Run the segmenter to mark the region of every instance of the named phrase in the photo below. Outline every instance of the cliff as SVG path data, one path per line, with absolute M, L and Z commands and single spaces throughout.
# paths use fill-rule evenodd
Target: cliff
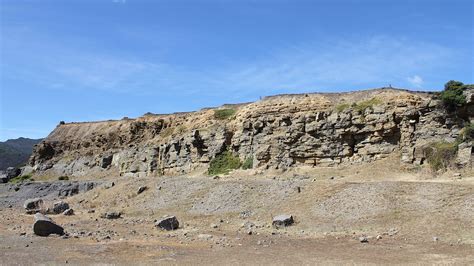
M 148 114 L 136 119 L 125 119 L 114 121 L 75 123 L 61 123 L 35 149 L 25 170 L 58 175 L 83 175 L 112 172 L 127 176 L 173 175 L 207 171 L 211 160 L 228 149 L 242 161 L 248 161 L 253 169 L 285 169 L 301 166 L 333 166 L 367 162 L 386 157 L 395 151 L 401 154 L 400 160 L 408 165 L 426 165 L 425 147 L 440 141 L 454 142 L 473 115 L 470 97 L 464 112 L 449 113 L 444 109 L 436 93 L 418 92 L 388 88 L 383 88 L 356 92 L 340 93 L 282 95 L 267 97 L 257 102 L 204 109 L 196 112 L 161 115 Z M 461 167 L 471 166 L 471 142 L 458 146 L 456 164 Z

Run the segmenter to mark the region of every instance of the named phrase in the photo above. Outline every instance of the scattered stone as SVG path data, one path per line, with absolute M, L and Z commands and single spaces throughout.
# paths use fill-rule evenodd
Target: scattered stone
M 284 227 L 292 225 L 294 222 L 293 216 L 284 214 L 283 215 L 279 215 L 274 217 L 272 223 L 273 226 L 277 228 L 282 227 Z
M 453 177 L 461 177 L 461 173 L 455 173 L 454 172 Z
M 211 224 L 211 228 L 218 228 L 218 225 L 216 224 Z
M 359 241 L 362 243 L 368 243 L 369 241 L 367 237 L 365 236 L 361 236 L 360 238 L 359 236 Z
M 209 240 L 213 238 L 213 235 L 207 234 L 199 234 L 197 237 L 200 239 Z
M 51 234 L 64 235 L 64 229 L 60 226 L 53 222 L 51 219 L 40 213 L 36 213 L 34 216 L 35 221 L 33 226 L 33 230 L 36 235 L 41 236 L 48 236 Z
M 382 236 L 381 235 L 377 235 L 376 238 L 377 240 L 381 240 L 382 238 Z
M 54 214 L 58 214 L 62 213 L 68 209 L 70 209 L 69 204 L 63 201 L 60 201 L 53 204 L 53 212 Z
M 108 212 L 104 213 L 101 217 L 107 219 L 116 219 L 121 218 L 121 213 L 119 212 L 113 211 Z
M 73 209 L 70 208 L 66 210 L 63 212 L 63 215 L 70 216 L 74 214 L 74 213 Z
M 390 228 L 388 232 L 386 233 L 390 236 L 393 236 L 397 234 L 398 232 L 399 231 L 395 228 Z
M 160 220 L 155 223 L 155 227 L 166 230 L 175 230 L 179 228 L 179 223 L 176 217 L 174 216 L 168 216 L 170 217 L 166 217 Z
M 434 238 L 433 236 L 433 241 L 436 242 L 440 239 L 439 238 L 435 236 Z
M 146 186 L 140 186 L 137 192 L 137 194 L 141 194 L 142 193 L 149 188 Z

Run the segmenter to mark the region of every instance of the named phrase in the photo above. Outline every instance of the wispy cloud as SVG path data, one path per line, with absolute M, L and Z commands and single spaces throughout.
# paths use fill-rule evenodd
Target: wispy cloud
M 413 86 L 417 88 L 421 88 L 424 82 L 422 78 L 420 76 L 416 75 L 412 76 L 414 77 L 408 77 L 407 79 Z
M 96 90 L 140 94 L 158 94 L 179 92 L 183 95 L 203 94 L 216 96 L 232 94 L 236 97 L 252 95 L 263 95 L 284 92 L 320 91 L 325 90 L 363 88 L 370 85 L 383 86 L 390 84 L 401 87 L 408 86 L 420 87 L 425 81 L 419 76 L 430 72 L 435 68 L 445 65 L 452 59 L 454 51 L 440 45 L 401 38 L 397 39 L 382 36 L 356 40 L 329 40 L 323 43 L 305 44 L 273 50 L 255 60 L 236 64 L 229 62 L 225 64 L 199 69 L 143 59 L 74 51 L 64 48 L 54 51 L 54 55 L 31 55 L 31 65 L 16 69 L 16 77 L 34 80 L 43 86 L 55 89 L 73 89 Z M 9 67 L 10 72 L 14 67 Z

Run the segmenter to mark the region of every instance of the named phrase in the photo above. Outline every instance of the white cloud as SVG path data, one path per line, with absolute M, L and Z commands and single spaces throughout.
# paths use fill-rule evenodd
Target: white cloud
M 416 75 L 412 76 L 414 77 L 408 77 L 407 80 L 414 86 L 418 88 L 419 88 L 423 85 L 424 81 L 420 76 Z

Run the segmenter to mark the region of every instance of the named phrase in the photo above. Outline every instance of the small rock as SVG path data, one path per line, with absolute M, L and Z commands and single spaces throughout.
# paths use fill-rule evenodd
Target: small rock
M 33 199 L 29 199 L 24 202 L 24 208 L 28 211 L 35 211 L 35 212 L 40 210 L 43 205 L 43 200 L 39 198 L 35 198 Z
M 137 194 L 141 194 L 142 193 L 149 188 L 146 186 L 140 186 L 137 192 Z
M 368 243 L 369 242 L 367 237 L 365 236 L 361 236 L 360 238 L 359 236 L 359 241 L 362 243 Z
M 70 216 L 74 214 L 74 213 L 73 209 L 70 208 L 66 210 L 63 212 L 63 215 Z
M 381 240 L 382 238 L 382 236 L 381 235 L 377 235 L 376 238 L 377 240 Z
M 209 234 L 199 234 L 197 237 L 200 239 L 208 240 L 213 238 L 213 236 Z
M 60 201 L 53 204 L 53 210 L 52 210 L 54 214 L 58 214 L 62 213 L 68 209 L 70 209 L 69 204 L 63 201 Z
M 113 211 L 108 212 L 104 213 L 101 217 L 107 219 L 117 219 L 121 217 L 121 213 L 119 212 Z
M 454 172 L 453 177 L 461 177 L 461 173 L 455 173 Z
M 433 236 L 433 241 L 436 242 L 440 239 L 439 238 L 435 236 L 434 238 Z
M 47 236 L 51 234 L 65 235 L 64 234 L 64 229 L 60 226 L 53 222 L 51 219 L 40 213 L 36 213 L 34 216 L 35 220 L 35 222 L 33 226 L 33 230 L 36 235 L 41 236 Z
M 170 217 L 166 217 L 160 220 L 155 223 L 155 227 L 166 230 L 175 230 L 179 228 L 179 222 L 175 216 L 168 216 Z
M 211 228 L 218 228 L 218 225 L 216 224 L 211 224 Z
M 288 215 L 284 214 L 283 215 L 279 215 L 274 217 L 272 223 L 273 226 L 278 228 L 280 227 L 284 227 L 292 225 L 294 222 L 292 215 Z

